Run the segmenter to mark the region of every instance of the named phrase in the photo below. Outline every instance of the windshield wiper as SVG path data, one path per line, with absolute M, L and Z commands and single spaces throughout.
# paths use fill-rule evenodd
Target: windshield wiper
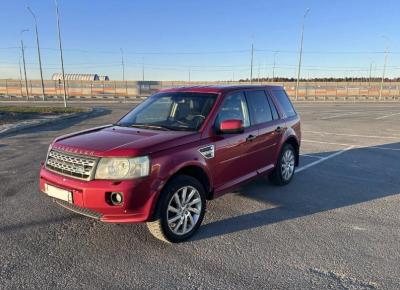
M 163 126 L 156 125 L 144 124 L 133 124 L 129 126 L 131 127 L 142 128 L 157 129 L 161 130 L 170 131 L 171 129 L 167 127 Z

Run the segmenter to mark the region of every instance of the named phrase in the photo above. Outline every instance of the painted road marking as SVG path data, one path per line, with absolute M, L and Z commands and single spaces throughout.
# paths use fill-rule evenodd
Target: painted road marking
M 358 147 L 361 149 L 378 149 L 383 150 L 396 151 L 400 151 L 400 149 L 395 148 L 381 147 L 377 146 L 373 146 L 371 147 Z
M 399 111 L 399 113 L 395 113 L 387 115 L 381 116 L 374 119 L 378 120 L 390 117 L 397 115 L 399 115 L 400 113 Z
M 350 150 L 354 148 L 356 146 L 350 146 L 342 150 L 336 152 L 332 154 L 315 161 L 299 168 L 296 171 L 296 173 L 298 173 L 310 168 L 311 167 L 323 162 L 327 160 L 337 156 L 344 153 L 345 152 Z
M 348 116 L 361 113 L 362 112 L 349 112 L 347 113 L 337 114 L 335 115 L 322 118 L 320 119 L 323 120 L 327 120 L 335 118 L 343 117 L 344 116 Z
M 387 139 L 391 139 L 400 140 L 400 137 L 389 136 L 385 136 L 367 135 L 359 135 L 355 134 L 337 133 L 325 132 L 313 131 L 302 131 L 305 132 L 314 134 L 327 135 L 331 135 L 344 136 L 353 137 L 370 138 Z
M 370 146 L 364 146 L 355 144 L 351 144 L 339 143 L 322 141 L 310 140 L 304 140 L 303 138 L 302 142 L 316 143 L 321 144 L 335 145 L 346 146 L 353 146 L 354 148 L 363 149 L 374 149 L 385 150 L 400 151 L 400 149 L 394 148 L 384 147 L 378 146 L 380 145 Z M 312 157 L 316 157 L 317 156 L 311 155 L 308 156 Z M 302 154 L 302 156 L 307 156 L 307 154 Z
M 306 154 L 301 154 L 300 156 L 310 157 L 315 158 L 321 159 L 324 157 L 312 155 Z
M 339 143 L 323 141 L 311 140 L 303 139 L 300 141 L 305 142 L 313 143 L 324 144 L 332 145 L 349 146 L 357 146 L 353 144 L 351 144 Z

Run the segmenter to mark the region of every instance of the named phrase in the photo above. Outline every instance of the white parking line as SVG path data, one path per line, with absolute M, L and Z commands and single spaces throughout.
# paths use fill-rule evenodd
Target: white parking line
M 337 143 L 333 142 L 319 141 L 313 140 L 303 139 L 300 141 L 305 142 L 313 143 L 324 144 L 333 145 L 350 146 L 356 146 L 353 144 Z
M 324 157 L 314 155 L 304 154 L 299 155 L 302 156 L 314 158 L 322 159 Z
M 328 132 L 310 131 L 302 131 L 305 132 L 314 134 L 327 135 L 331 135 L 344 136 L 353 137 L 370 138 L 387 139 L 391 139 L 400 140 L 400 137 L 389 136 L 385 136 L 367 135 L 350 134 L 342 133 L 334 133 Z
M 395 148 L 381 147 L 377 146 L 373 146 L 371 147 L 358 147 L 361 149 L 376 149 L 383 150 L 396 151 L 400 151 L 400 149 Z
M 386 118 L 393 116 L 398 115 L 400 114 L 400 111 L 399 113 L 395 113 L 387 115 L 381 116 L 374 119 L 378 120 Z
M 297 173 L 301 172 L 305 170 L 322 162 L 339 155 L 345 152 L 354 148 L 354 146 L 351 146 L 344 149 L 327 156 L 313 162 L 301 167 L 296 170 Z
M 392 132 L 398 132 L 400 135 L 400 130 L 398 129 L 393 129 L 387 128 L 384 130 Z
M 339 118 L 340 117 L 352 115 L 361 113 L 359 112 L 346 112 L 348 113 L 337 114 L 335 115 L 322 118 L 320 119 L 323 120 L 327 120 L 335 118 Z
M 303 139 L 302 142 L 316 143 L 321 144 L 335 145 L 346 146 L 353 146 L 354 148 L 363 149 L 376 149 L 383 150 L 400 151 L 400 149 L 395 148 L 383 147 L 378 146 L 380 145 L 372 146 L 365 146 L 354 144 L 349 144 L 330 142 L 321 141 L 311 140 L 307 140 Z M 302 154 L 301 156 L 317 157 L 318 156 L 312 155 Z M 321 157 L 319 158 L 324 158 L 322 157 Z

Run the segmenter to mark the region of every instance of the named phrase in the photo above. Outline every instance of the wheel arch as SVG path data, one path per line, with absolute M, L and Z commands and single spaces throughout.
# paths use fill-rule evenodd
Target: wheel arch
M 209 200 L 213 199 L 213 190 L 212 181 L 209 175 L 206 170 L 203 166 L 196 163 L 189 163 L 183 165 L 171 174 L 166 180 L 162 186 L 162 189 L 159 190 L 159 194 L 157 195 L 155 203 L 153 205 L 152 212 L 150 220 L 154 220 L 157 216 L 158 209 L 160 202 L 163 188 L 172 180 L 177 176 L 182 175 L 190 176 L 196 179 L 203 185 L 206 195 L 206 199 Z
M 299 160 L 300 152 L 299 154 L 300 149 L 300 145 L 296 137 L 292 135 L 287 138 L 283 144 L 288 144 L 292 145 L 295 150 L 295 166 L 298 166 L 299 164 Z
M 185 175 L 190 176 L 198 180 L 203 186 L 206 193 L 207 200 L 208 199 L 212 199 L 213 194 L 212 193 L 212 187 L 211 180 L 205 169 L 202 166 L 191 164 L 182 167 L 173 174 L 168 180 L 170 180 L 179 175 Z

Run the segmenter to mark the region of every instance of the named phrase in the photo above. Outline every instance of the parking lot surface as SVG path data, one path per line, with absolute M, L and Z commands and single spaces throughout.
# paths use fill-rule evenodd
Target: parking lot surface
M 107 114 L 88 119 L 77 118 L 58 123 L 30 129 L 0 138 L 0 288 L 60 288 L 109 289 L 113 288 L 150 289 L 174 288 L 193 289 L 327 288 L 352 289 L 400 289 L 400 104 L 302 104 L 295 105 L 302 118 L 302 141 L 300 166 L 291 184 L 284 187 L 272 186 L 264 176 L 244 186 L 232 193 L 210 202 L 203 225 L 193 239 L 181 244 L 166 244 L 153 238 L 143 224 L 118 225 L 101 223 L 68 211 L 58 206 L 38 190 L 38 174 L 40 163 L 45 157 L 49 143 L 55 136 L 103 124 L 113 123 L 129 110 L 132 104 L 107 104 L 97 105 L 108 108 Z

